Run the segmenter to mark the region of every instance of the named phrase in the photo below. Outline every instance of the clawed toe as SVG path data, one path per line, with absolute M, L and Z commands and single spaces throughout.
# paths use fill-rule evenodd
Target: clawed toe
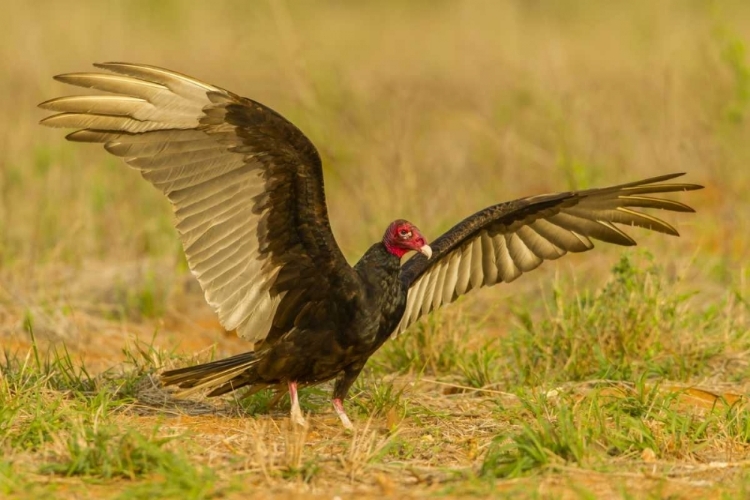
M 348 417 L 343 407 L 343 403 L 341 399 L 335 398 L 337 399 L 333 399 L 332 403 L 336 412 L 340 419 L 343 426 L 348 430 L 353 431 L 354 427 L 352 423 Z
M 291 416 L 290 414 L 291 421 L 300 426 L 305 427 L 307 426 L 307 422 L 302 413 L 299 407 L 297 407 L 292 409 Z
M 290 418 L 294 423 L 303 427 L 307 427 L 307 423 L 302 413 L 299 403 L 297 392 L 297 382 L 289 382 L 289 390 L 291 402 L 291 413 Z
M 339 415 L 341 421 L 344 427 L 348 430 L 353 431 L 354 427 L 350 420 L 346 414 L 341 414 L 343 415 Z

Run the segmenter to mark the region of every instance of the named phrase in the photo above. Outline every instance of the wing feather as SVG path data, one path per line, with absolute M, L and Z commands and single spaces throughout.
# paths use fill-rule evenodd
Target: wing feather
M 472 289 L 480 287 L 484 281 L 481 243 L 479 240 L 475 239 L 471 241 L 471 260 L 470 283 L 470 288 Z
M 441 269 L 442 265 L 435 267 L 434 271 L 427 276 L 427 283 L 425 288 L 425 292 L 422 303 L 421 308 L 421 313 L 424 314 L 428 313 L 432 311 L 433 297 L 435 290 L 440 269 Z
M 498 274 L 497 259 L 493 239 L 488 235 L 487 231 L 481 231 L 480 234 L 482 260 L 482 264 L 484 276 L 483 286 L 488 286 L 494 284 L 498 281 Z M 460 258 L 460 253 L 455 253 L 455 259 L 457 262 Z M 447 299 L 445 302 L 449 302 Z
M 556 246 L 550 241 L 539 234 L 533 227 L 533 225 L 519 227 L 516 234 L 526 246 L 532 252 L 541 260 L 553 260 L 562 256 L 565 252 Z
M 456 285 L 456 291 L 459 295 L 465 293 L 469 290 L 469 286 L 471 273 L 471 256 L 472 254 L 470 245 L 464 245 L 460 250 L 459 264 L 458 279 Z
M 204 291 L 207 302 L 214 308 L 223 326 L 254 342 L 268 338 L 272 328 L 283 331 L 302 318 L 309 302 L 323 305 L 358 300 L 359 278 L 345 260 L 331 232 L 325 205 L 321 160 L 314 146 L 297 128 L 269 108 L 183 74 L 152 66 L 127 63 L 96 64 L 105 72 L 68 74 L 54 77 L 63 83 L 109 93 L 105 95 L 68 96 L 49 100 L 39 106 L 57 113 L 42 120 L 42 125 L 80 129 L 66 136 L 70 141 L 102 143 L 107 151 L 122 158 L 168 197 L 173 206 L 177 227 L 190 267 Z M 282 315 L 275 315 L 283 298 L 288 295 Z
M 403 317 L 410 322 L 415 321 L 421 314 L 421 307 L 423 298 L 426 291 L 428 281 L 425 276 L 419 278 L 411 290 L 407 297 L 407 303 Z
M 437 278 L 435 281 L 435 291 L 432 295 L 431 309 L 434 310 L 441 306 L 445 283 L 446 279 L 446 275 L 448 270 L 449 259 L 447 259 L 439 265 L 439 269 L 437 273 Z
M 555 224 L 545 219 L 539 219 L 527 226 L 540 235 L 540 237 L 548 241 L 562 252 L 563 256 L 565 252 L 583 252 L 593 248 L 593 244 L 587 239 L 581 239 L 578 235 Z
M 509 253 L 516 267 L 522 272 L 527 272 L 534 269 L 540 265 L 542 261 L 542 259 L 532 252 L 525 244 L 516 232 L 511 234 L 505 235 Z
M 495 240 L 497 244 L 495 250 L 498 257 L 497 264 L 499 271 L 499 276 L 503 279 L 501 280 L 509 283 L 521 275 L 521 272 L 516 265 L 510 253 L 506 236 L 501 234 Z
M 459 259 L 460 255 L 459 253 L 453 253 L 448 259 L 445 280 L 442 287 L 443 295 L 441 299 L 441 303 L 450 303 L 453 299 L 458 278 Z
M 633 240 L 629 238 L 623 238 L 621 232 L 613 231 L 610 227 L 600 224 L 598 219 L 593 219 L 587 218 L 578 211 L 578 215 L 574 215 L 567 212 L 561 212 L 547 220 L 558 226 L 580 236 L 590 237 L 602 241 L 615 244 L 628 246 L 633 244 Z
M 675 228 L 661 219 L 634 209 L 659 209 L 678 212 L 693 212 L 692 208 L 680 202 L 646 195 L 701 189 L 700 185 L 664 182 L 684 174 L 671 174 L 605 188 L 530 197 L 489 207 L 469 217 L 438 238 L 431 244 L 433 255 L 430 260 L 418 254 L 402 266 L 401 278 L 408 291 L 407 312 L 394 332 L 399 333 L 431 310 L 452 301 L 473 289 L 503 281 L 507 283 L 536 268 L 545 260 L 554 260 L 570 252 L 584 252 L 594 247 L 592 239 L 624 246 L 631 246 L 637 243 L 617 225 L 636 226 L 671 235 L 678 235 Z M 445 267 L 457 269 L 456 278 L 443 279 Z M 433 306 L 417 308 L 416 303 Z

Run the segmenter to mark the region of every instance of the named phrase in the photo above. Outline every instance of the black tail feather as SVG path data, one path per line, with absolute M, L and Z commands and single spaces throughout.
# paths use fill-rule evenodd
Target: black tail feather
M 203 364 L 167 371 L 161 374 L 160 378 L 164 386 L 176 385 L 184 390 L 199 387 L 203 389 L 216 388 L 207 395 L 214 396 L 230 392 L 244 386 L 253 384 L 257 378 L 252 369 L 253 364 L 258 360 L 257 353 L 253 352 L 247 352 L 227 358 Z M 232 372 L 237 372 L 234 376 L 230 376 Z M 191 393 L 194 391 L 185 391 Z M 245 369 L 241 370 L 244 365 Z
M 243 397 L 253 394 L 267 387 L 267 384 L 256 384 L 254 377 L 249 377 L 244 373 L 217 387 L 206 395 L 208 397 L 213 397 L 222 395 L 239 389 L 249 385 L 254 385 L 250 392 L 243 395 Z

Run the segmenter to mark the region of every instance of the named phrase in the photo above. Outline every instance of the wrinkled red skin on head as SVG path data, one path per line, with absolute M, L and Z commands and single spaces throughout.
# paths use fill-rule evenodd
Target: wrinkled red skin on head
M 399 219 L 391 223 L 387 229 L 383 237 L 383 244 L 390 253 L 400 258 L 410 251 L 417 251 L 426 244 L 426 240 L 421 233 L 418 228 L 411 223 L 403 219 Z M 412 233 L 410 239 L 403 239 L 400 235 L 401 230 L 406 230 Z

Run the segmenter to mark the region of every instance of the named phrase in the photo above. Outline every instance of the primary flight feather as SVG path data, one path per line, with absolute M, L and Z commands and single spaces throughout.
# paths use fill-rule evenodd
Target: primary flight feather
M 102 143 L 107 151 L 122 158 L 170 199 L 176 216 L 176 225 L 189 265 L 223 326 L 254 343 L 252 351 L 226 359 L 162 373 L 163 383 L 182 387 L 184 395 L 204 390 L 215 396 L 248 386 L 251 393 L 267 387 L 290 390 L 293 420 L 304 424 L 297 397 L 297 387 L 335 379 L 333 405 L 344 426 L 351 427 L 342 402 L 370 356 L 394 333 L 400 333 L 421 317 L 475 288 L 511 281 L 548 260 L 591 249 L 594 239 L 620 245 L 635 245 L 635 241 L 615 224 L 633 225 L 677 236 L 677 231 L 667 223 L 637 209 L 652 208 L 681 212 L 694 211 L 684 204 L 652 195 L 700 189 L 701 185 L 665 182 L 684 174 L 672 174 L 605 188 L 529 197 L 488 207 L 465 219 L 429 245 L 416 226 L 402 219 L 390 223 L 381 241 L 372 245 L 354 267 L 348 265 L 331 231 L 325 202 L 321 160 L 315 147 L 302 132 L 276 112 L 259 103 L 173 71 L 142 64 L 108 63 L 95 65 L 108 72 L 67 74 L 54 77 L 63 83 L 102 91 L 109 94 L 63 97 L 43 102 L 39 107 L 59 113 L 42 120 L 43 125 L 79 129 L 66 137 L 71 141 Z M 401 257 L 412 250 L 421 253 L 400 266 Z

